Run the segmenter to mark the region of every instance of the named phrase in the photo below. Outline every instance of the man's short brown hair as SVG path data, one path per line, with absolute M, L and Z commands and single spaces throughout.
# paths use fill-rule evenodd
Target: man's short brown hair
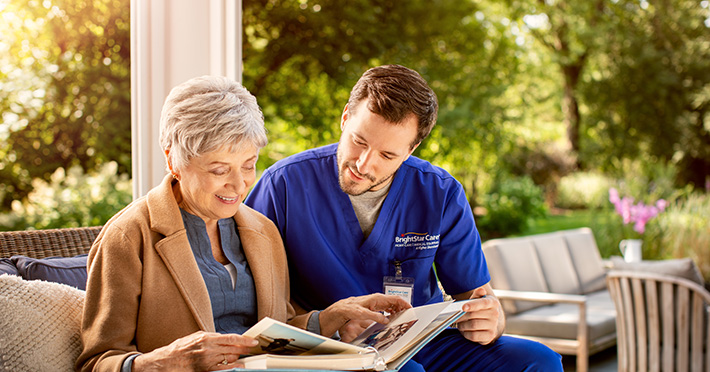
M 424 79 L 416 71 L 400 65 L 384 65 L 369 69 L 361 77 L 352 89 L 348 103 L 348 110 L 353 113 L 360 102 L 369 99 L 367 107 L 372 113 L 382 116 L 389 122 L 400 123 L 406 119 L 410 114 L 414 114 L 417 118 L 418 125 L 417 136 L 412 146 L 413 148 L 429 135 L 436 122 L 438 109 L 437 97 Z

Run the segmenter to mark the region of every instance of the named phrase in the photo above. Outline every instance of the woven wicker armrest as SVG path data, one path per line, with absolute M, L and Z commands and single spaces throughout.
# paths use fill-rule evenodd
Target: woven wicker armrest
M 22 255 L 35 258 L 41 258 L 57 256 L 66 257 L 71 257 L 89 252 L 91 246 L 101 230 L 102 226 L 95 226 L 93 227 L 67 228 L 55 229 L 0 232 L 0 257 L 10 257 L 14 255 Z

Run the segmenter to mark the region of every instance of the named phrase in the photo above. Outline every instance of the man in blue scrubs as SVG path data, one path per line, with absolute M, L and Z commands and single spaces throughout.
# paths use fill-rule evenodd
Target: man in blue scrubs
M 445 290 L 456 299 L 476 299 L 463 307 L 467 312 L 454 328 L 445 331 L 421 350 L 401 370 L 414 371 L 562 371 L 561 356 L 540 343 L 501 335 L 505 326 L 505 319 L 499 300 L 494 296 L 473 215 L 461 184 L 444 170 L 411 155 L 435 125 L 438 108 L 436 95 L 417 72 L 402 66 L 388 65 L 369 69 L 355 85 L 341 118 L 341 137 L 339 143 L 306 151 L 278 162 L 264 172 L 245 203 L 272 219 L 281 232 L 288 255 L 293 302 L 304 311 L 322 309 L 341 299 L 378 292 L 401 295 L 416 306 L 443 301 L 437 278 Z M 365 325 L 350 321 L 339 333 L 347 341 L 361 331 Z

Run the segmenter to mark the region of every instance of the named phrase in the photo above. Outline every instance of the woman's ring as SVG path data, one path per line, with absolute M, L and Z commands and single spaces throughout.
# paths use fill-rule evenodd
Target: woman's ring
M 226 365 L 228 364 L 228 360 L 227 359 L 226 354 L 223 354 L 224 359 L 223 360 L 220 364 L 222 365 Z

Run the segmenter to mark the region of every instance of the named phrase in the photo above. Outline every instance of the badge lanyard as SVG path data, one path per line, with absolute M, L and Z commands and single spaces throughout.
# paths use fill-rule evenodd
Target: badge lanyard
M 395 276 L 385 276 L 383 279 L 383 293 L 389 295 L 397 295 L 401 297 L 411 304 L 414 284 L 414 277 L 403 277 L 401 262 L 396 259 L 393 263 L 395 270 Z

